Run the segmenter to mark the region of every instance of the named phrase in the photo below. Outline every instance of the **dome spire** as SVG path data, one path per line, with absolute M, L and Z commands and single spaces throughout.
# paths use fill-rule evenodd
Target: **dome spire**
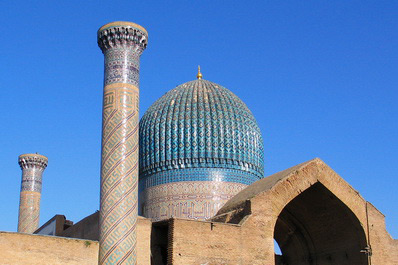
M 198 73 L 196 77 L 198 78 L 196 79 L 202 79 L 202 73 L 200 71 L 200 65 L 198 65 Z

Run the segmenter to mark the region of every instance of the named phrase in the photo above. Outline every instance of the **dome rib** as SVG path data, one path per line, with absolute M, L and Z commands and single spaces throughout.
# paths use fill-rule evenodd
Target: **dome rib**
M 155 172 L 159 172 L 181 168 L 226 168 L 244 171 L 254 175 L 258 179 L 263 177 L 263 143 L 259 128 L 252 114 L 245 104 L 233 93 L 224 87 L 206 80 L 200 79 L 185 83 L 169 91 L 159 99 L 149 108 L 140 121 L 140 178 L 144 178 Z

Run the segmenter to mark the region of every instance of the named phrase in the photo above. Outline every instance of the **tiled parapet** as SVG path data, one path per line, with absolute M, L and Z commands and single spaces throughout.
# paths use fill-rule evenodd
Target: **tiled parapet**
M 18 225 L 18 232 L 28 233 L 32 233 L 39 227 L 40 205 L 42 185 L 42 175 L 48 163 L 47 157 L 37 154 L 24 154 L 19 157 L 18 162 L 22 170 L 22 176 L 20 198 Z
M 98 32 L 98 44 L 105 56 L 104 94 L 103 99 L 103 120 L 102 143 L 100 218 L 100 235 L 99 264 L 136 264 L 136 228 L 138 205 L 138 133 L 139 111 L 139 62 L 140 56 L 147 44 L 147 33 L 144 28 L 136 24 L 128 22 L 113 22 L 101 27 Z

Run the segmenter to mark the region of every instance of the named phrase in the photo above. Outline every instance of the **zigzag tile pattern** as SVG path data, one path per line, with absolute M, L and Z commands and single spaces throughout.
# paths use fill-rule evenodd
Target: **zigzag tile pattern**
M 37 230 L 39 226 L 40 206 L 41 194 L 38 192 L 25 191 L 20 193 L 20 199 L 19 217 L 18 222 L 18 232 L 25 233 L 32 233 Z
M 138 211 L 138 159 L 139 93 L 139 59 L 142 52 L 147 46 L 147 31 L 138 25 L 128 22 L 113 22 L 102 27 L 98 32 L 98 44 L 105 56 L 104 94 L 103 99 L 103 114 L 102 143 L 100 213 L 99 264 L 137 264 L 137 257 L 136 248 L 137 240 L 136 226 Z
M 135 264 L 136 260 L 136 252 L 134 247 L 136 243 L 136 235 L 135 231 L 136 225 L 137 212 L 138 166 L 138 110 L 137 106 L 138 96 L 138 90 L 136 90 L 122 86 L 125 84 L 120 84 L 121 87 L 105 88 L 104 93 L 104 103 L 103 120 L 102 158 L 101 185 L 100 240 L 101 250 L 99 260 L 99 264 Z M 113 100 L 105 99 L 111 96 Z

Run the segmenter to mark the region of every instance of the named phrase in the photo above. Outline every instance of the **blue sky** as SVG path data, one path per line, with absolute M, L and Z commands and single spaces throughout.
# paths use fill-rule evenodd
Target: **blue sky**
M 120 20 L 132 21 L 145 27 L 149 33 L 149 44 L 141 59 L 141 116 L 155 100 L 177 85 L 195 79 L 197 64 L 201 65 L 204 78 L 227 87 L 244 101 L 256 117 L 264 138 L 266 176 L 316 157 L 321 158 L 385 215 L 388 230 L 394 238 L 398 238 L 397 186 L 398 156 L 398 91 L 398 3 L 394 1 L 249 1 L 191 1 L 0 1 L 2 31 L 0 37 L 2 118 L 0 164 L 0 210 L 2 214 L 0 230 L 16 231 L 17 224 L 21 171 L 17 163 L 18 154 L 38 152 L 49 157 L 49 165 L 44 173 L 40 225 L 56 214 L 64 214 L 69 219 L 75 222 L 99 209 L 99 187 L 103 62 L 103 56 L 96 43 L 96 32 L 99 27 L 109 22 Z

